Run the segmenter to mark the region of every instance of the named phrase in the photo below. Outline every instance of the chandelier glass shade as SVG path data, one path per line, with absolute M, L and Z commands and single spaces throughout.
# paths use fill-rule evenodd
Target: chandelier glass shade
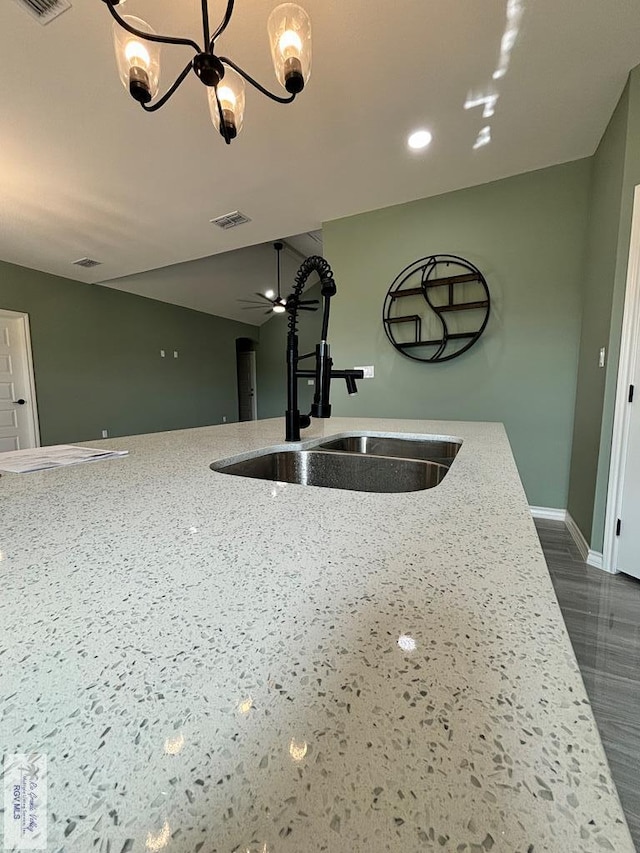
M 300 7 L 293 3 L 286 3 L 277 7 L 271 14 L 268 21 L 268 30 L 273 64 L 278 81 L 288 91 L 297 93 L 301 91 L 308 81 L 311 69 L 311 24 L 307 13 Z
M 159 85 L 160 63 L 160 43 L 148 41 L 133 36 L 119 25 L 114 22 L 113 29 L 114 47 L 119 75 L 123 84 L 138 101 L 141 97 L 151 99 L 157 96 Z M 155 35 L 153 29 L 142 20 L 136 17 L 127 15 L 122 18 L 130 25 L 145 33 Z
M 243 125 L 245 104 L 245 83 L 243 78 L 232 69 L 228 69 L 221 83 L 216 88 L 210 87 L 208 91 L 209 108 L 213 124 L 217 130 L 221 131 L 221 117 L 230 138 L 234 139 L 241 130 Z
M 215 42 L 228 26 L 234 11 L 234 0 L 228 0 L 224 17 L 212 35 L 209 26 L 208 0 L 201 0 L 202 16 L 203 48 L 193 39 L 159 35 L 144 21 L 131 15 L 121 15 L 116 8 L 125 0 L 103 0 L 114 20 L 113 35 L 118 72 L 123 85 L 145 111 L 152 112 L 164 106 L 192 70 L 207 88 L 210 113 L 213 124 L 228 145 L 241 132 L 244 120 L 246 82 L 276 103 L 290 104 L 307 84 L 311 70 L 311 23 L 306 11 L 294 3 L 284 3 L 276 7 L 270 15 L 267 27 L 275 75 L 287 94 L 281 95 L 270 91 L 229 58 L 215 54 Z M 160 62 L 161 46 L 166 44 L 188 46 L 194 54 L 172 85 L 159 98 Z

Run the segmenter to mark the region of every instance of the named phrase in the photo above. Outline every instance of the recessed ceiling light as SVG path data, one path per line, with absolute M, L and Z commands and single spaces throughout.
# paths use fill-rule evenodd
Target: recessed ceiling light
M 432 142 L 432 134 L 426 130 L 418 130 L 410 134 L 407 141 L 409 147 L 413 150 L 421 150 L 427 147 Z
M 267 290 L 264 295 L 269 299 L 271 299 L 275 296 L 275 292 L 272 290 Z

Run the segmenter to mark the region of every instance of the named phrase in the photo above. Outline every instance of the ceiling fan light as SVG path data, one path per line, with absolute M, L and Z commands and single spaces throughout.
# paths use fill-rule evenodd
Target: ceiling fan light
M 289 93 L 296 94 L 302 91 L 310 76 L 312 55 L 310 18 L 304 9 L 293 3 L 283 3 L 274 9 L 268 20 L 268 30 L 272 59 L 277 79 Z
M 286 304 L 285 300 L 281 300 L 277 302 L 276 302 L 273 307 L 273 312 L 276 313 L 284 313 L 286 310 Z
M 245 83 L 243 78 L 232 69 L 226 68 L 224 77 L 216 88 L 212 87 L 207 89 L 211 119 L 216 129 L 225 137 L 224 131 L 221 127 L 221 119 L 220 112 L 222 112 L 222 120 L 229 139 L 233 139 L 239 134 L 243 127 L 245 103 Z M 220 106 L 219 110 L 216 99 L 216 90 Z
M 158 92 L 160 67 L 160 45 L 155 42 L 150 42 L 130 33 L 114 22 L 113 31 L 114 47 L 119 75 L 124 86 L 134 99 L 144 104 L 152 100 Z M 141 31 L 154 35 L 154 30 L 142 20 L 133 16 L 123 16 L 124 20 L 133 27 Z

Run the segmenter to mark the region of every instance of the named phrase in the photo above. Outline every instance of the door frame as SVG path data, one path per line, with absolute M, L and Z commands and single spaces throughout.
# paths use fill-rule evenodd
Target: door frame
M 252 420 L 257 420 L 258 407 L 257 404 L 257 365 L 256 352 L 255 349 L 249 352 L 250 358 L 249 358 L 252 383 L 252 395 L 251 402 Z
M 26 352 L 28 394 L 30 399 L 28 410 L 30 416 L 28 420 L 30 437 L 32 447 L 41 447 L 39 420 L 37 404 L 36 388 L 32 349 L 29 315 L 25 312 L 18 312 L 0 307 L 0 316 L 13 320 L 18 320 L 22 326 Z
M 617 380 L 613 430 L 607 495 L 603 549 L 603 568 L 612 573 L 618 573 L 617 565 L 619 538 L 615 534 L 616 521 L 620 515 L 630 429 L 631 411 L 628 399 L 633 370 L 640 353 L 640 186 L 635 186 L 631 236 L 627 274 L 620 352 Z M 640 405 L 640 386 L 636 390 L 636 404 Z

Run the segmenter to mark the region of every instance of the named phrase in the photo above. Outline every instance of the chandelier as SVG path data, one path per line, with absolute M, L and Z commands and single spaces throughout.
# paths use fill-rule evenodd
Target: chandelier
M 309 78 L 311 67 L 311 22 L 305 10 L 293 3 L 284 3 L 275 8 L 269 17 L 267 27 L 276 77 L 289 95 L 283 96 L 271 92 L 229 58 L 215 54 L 215 42 L 229 25 L 234 9 L 234 0 L 228 0 L 224 17 L 215 31 L 210 33 L 208 0 L 201 0 L 202 14 L 203 48 L 193 39 L 159 35 L 144 21 L 134 16 L 120 14 L 115 8 L 125 0 L 104 0 L 114 20 L 113 30 L 114 44 L 119 75 L 124 86 L 145 111 L 153 112 L 161 108 L 172 96 L 192 70 L 207 88 L 209 106 L 212 122 L 228 144 L 238 135 L 243 125 L 245 101 L 245 81 L 273 101 L 284 104 L 291 103 L 303 89 Z M 161 44 L 183 45 L 192 49 L 195 54 L 165 93 L 158 98 Z

